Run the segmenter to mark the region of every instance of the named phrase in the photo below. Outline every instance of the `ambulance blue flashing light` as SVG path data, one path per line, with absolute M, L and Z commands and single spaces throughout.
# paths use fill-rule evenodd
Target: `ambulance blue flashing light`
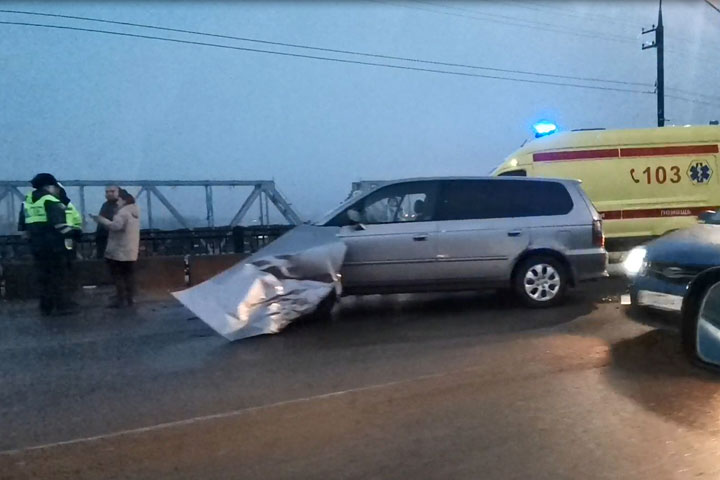
M 532 126 L 535 133 L 535 138 L 539 138 L 545 136 L 550 135 L 557 132 L 557 125 L 551 122 L 543 120 L 536 123 Z

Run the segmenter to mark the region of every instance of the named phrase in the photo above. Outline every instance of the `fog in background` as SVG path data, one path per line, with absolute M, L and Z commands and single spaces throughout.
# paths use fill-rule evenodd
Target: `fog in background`
M 50 171 L 62 179 L 107 179 L 240 180 L 273 179 L 303 218 L 317 217 L 346 197 L 354 180 L 441 175 L 484 175 L 529 137 L 531 124 L 542 117 L 556 121 L 562 129 L 651 127 L 656 125 L 655 50 L 641 51 L 641 44 L 654 38 L 639 32 L 657 21 L 657 1 L 561 1 L 447 2 L 415 1 L 295 2 L 0 2 L 0 9 L 103 19 L 245 38 L 240 40 L 84 20 L 0 12 L 0 21 L 35 25 L 0 24 L 0 180 L 27 180 L 40 171 Z M 720 59 L 720 13 L 702 0 L 682 0 L 663 2 L 666 39 L 666 115 L 669 124 L 705 124 L 720 117 L 720 86 L 716 78 Z M 249 189 L 216 189 L 216 225 L 229 220 L 249 193 Z M 203 190 L 187 193 L 180 189 L 167 194 L 181 211 L 201 223 L 205 216 Z M 49 25 L 172 39 L 180 42 L 38 26 Z M 97 212 L 103 199 L 100 190 L 88 194 L 88 209 Z M 3 201 L 0 210 L 6 224 L 9 208 Z M 155 215 L 165 214 L 158 202 L 153 203 Z

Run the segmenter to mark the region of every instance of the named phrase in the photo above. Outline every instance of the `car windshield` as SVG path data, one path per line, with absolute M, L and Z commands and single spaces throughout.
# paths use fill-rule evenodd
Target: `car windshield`
M 324 225 L 328 221 L 347 209 L 352 205 L 368 194 L 369 192 L 354 191 L 350 193 L 348 197 L 336 207 L 329 211 L 321 215 L 318 215 L 314 220 L 307 222 L 316 225 Z

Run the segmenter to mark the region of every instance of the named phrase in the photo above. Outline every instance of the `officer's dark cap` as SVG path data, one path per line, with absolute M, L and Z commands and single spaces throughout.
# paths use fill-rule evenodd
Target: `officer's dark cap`
M 58 185 L 56 178 L 52 174 L 46 173 L 39 173 L 31 180 L 31 184 L 34 189 L 39 189 L 48 186 Z

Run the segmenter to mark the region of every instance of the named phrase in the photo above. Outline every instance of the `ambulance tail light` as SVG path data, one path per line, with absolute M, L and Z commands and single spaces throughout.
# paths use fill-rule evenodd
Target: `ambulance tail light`
M 593 220 L 592 236 L 593 238 L 593 246 L 603 248 L 605 247 L 605 237 L 603 231 L 602 224 L 602 220 L 598 219 Z

